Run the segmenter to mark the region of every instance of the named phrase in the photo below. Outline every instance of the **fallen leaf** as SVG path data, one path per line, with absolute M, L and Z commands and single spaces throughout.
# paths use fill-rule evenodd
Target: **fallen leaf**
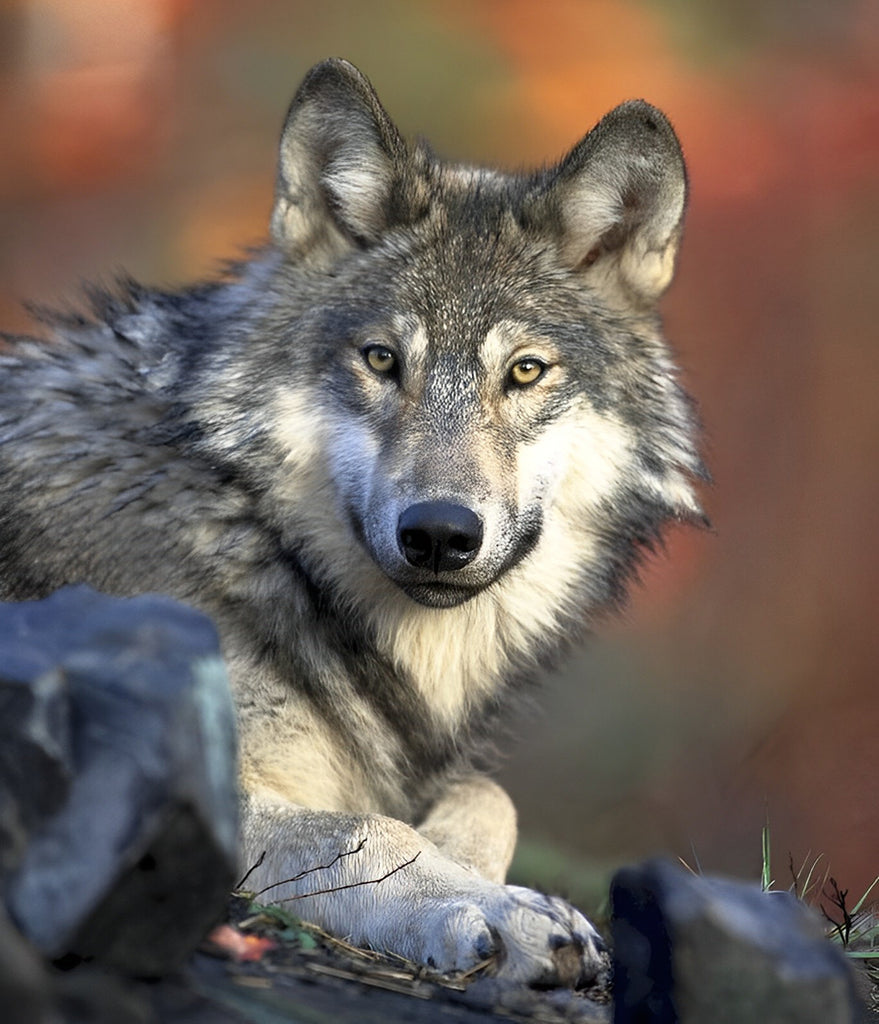
M 251 962 L 260 960 L 266 952 L 276 948 L 277 944 L 271 939 L 243 933 L 229 924 L 223 924 L 216 927 L 207 937 L 206 941 L 213 951 L 239 962 Z

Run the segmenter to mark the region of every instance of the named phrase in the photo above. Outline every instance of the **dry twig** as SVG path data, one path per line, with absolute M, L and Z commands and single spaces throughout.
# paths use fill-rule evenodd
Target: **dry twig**
M 332 893 L 367 885 L 378 884 L 410 865 L 421 855 L 419 850 L 413 857 L 391 869 L 383 875 L 377 878 L 361 880 L 350 883 L 286 897 L 277 902 L 284 902 L 298 900 L 314 896 Z
M 847 906 L 848 889 L 840 889 L 835 879 L 831 876 L 828 881 L 833 890 L 829 893 L 825 885 L 822 895 L 830 901 L 832 905 L 839 909 L 842 915 L 842 920 L 838 921 L 829 915 L 823 905 L 821 907 L 822 913 L 838 935 L 843 945 L 847 947 L 853 924 L 852 916 Z
M 320 871 L 329 869 L 342 859 L 354 855 L 362 850 L 366 842 L 365 836 L 358 845 L 353 850 L 339 852 L 331 861 L 323 865 L 318 865 L 304 870 L 289 878 L 278 881 L 267 886 L 254 894 L 257 898 L 271 889 L 279 886 L 297 881 L 306 876 Z M 288 899 L 300 898 L 298 897 L 288 897 Z M 262 859 L 261 857 L 258 863 L 261 863 Z
M 247 879 L 263 862 L 268 851 L 263 850 L 255 863 L 249 868 L 245 874 L 235 886 L 235 892 L 240 891 Z

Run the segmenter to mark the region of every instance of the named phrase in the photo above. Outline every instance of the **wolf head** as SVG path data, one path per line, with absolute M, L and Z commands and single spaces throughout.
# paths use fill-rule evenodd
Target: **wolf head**
M 311 70 L 292 103 L 283 132 L 271 226 L 275 258 L 263 289 L 271 298 L 251 314 L 250 334 L 277 339 L 271 394 L 255 382 L 247 430 L 262 416 L 272 436 L 276 486 L 267 500 L 278 527 L 315 571 L 358 593 L 382 594 L 381 578 L 421 605 L 453 607 L 516 579 L 524 604 L 532 587 L 554 590 L 560 604 L 581 605 L 615 596 L 639 542 L 651 539 L 664 519 L 700 515 L 689 479 L 700 472 L 691 414 L 660 333 L 654 305 L 671 280 L 686 199 L 685 167 L 674 132 L 663 114 L 642 101 L 627 102 L 607 115 L 558 165 L 532 174 L 509 174 L 441 162 L 424 145 L 404 142 L 365 77 L 345 61 L 330 60 Z M 242 409 L 241 372 L 234 374 L 236 409 Z

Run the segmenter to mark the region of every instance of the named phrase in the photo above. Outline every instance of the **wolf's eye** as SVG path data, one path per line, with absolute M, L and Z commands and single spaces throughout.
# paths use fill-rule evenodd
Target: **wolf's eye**
M 362 351 L 365 360 L 371 369 L 379 374 L 386 375 L 392 374 L 397 369 L 397 357 L 388 347 L 378 344 L 373 344 L 365 347 Z
M 515 386 L 522 387 L 535 383 L 542 376 L 546 369 L 546 365 L 537 359 L 528 357 L 521 359 L 512 365 L 508 374 L 509 383 Z

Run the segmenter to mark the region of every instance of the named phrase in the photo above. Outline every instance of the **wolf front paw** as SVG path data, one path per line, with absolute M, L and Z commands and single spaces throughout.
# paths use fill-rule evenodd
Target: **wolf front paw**
M 494 928 L 499 941 L 498 958 L 498 974 L 510 979 L 542 987 L 586 988 L 595 983 L 599 975 L 609 968 L 609 958 L 602 938 L 586 917 L 563 899 L 516 886 L 504 886 Z
M 515 886 L 495 886 L 488 896 L 477 900 L 439 900 L 423 917 L 422 948 L 415 952 L 419 959 L 443 972 L 468 971 L 488 961 L 499 977 L 539 987 L 585 988 L 593 984 L 609 964 L 603 941 L 589 921 L 578 911 L 563 900 Z

